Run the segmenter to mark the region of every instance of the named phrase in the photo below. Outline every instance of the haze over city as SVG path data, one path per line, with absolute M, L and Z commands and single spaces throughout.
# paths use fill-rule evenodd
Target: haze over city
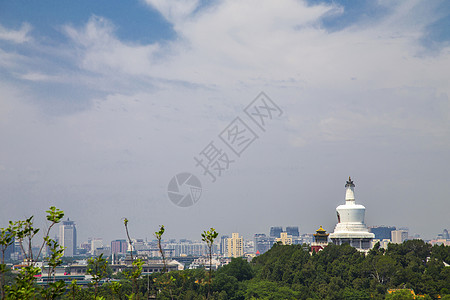
M 312 233 L 321 225 L 331 233 L 336 223 L 336 207 L 344 202 L 346 180 L 351 176 L 355 184 L 355 198 L 367 208 L 365 224 L 404 227 L 426 239 L 432 239 L 445 228 L 449 228 L 450 170 L 450 6 L 447 1 L 354 1 L 206 1 L 186 0 L 168 1 L 148 0 L 113 3 L 106 1 L 85 1 L 31 2 L 21 1 L 0 2 L 0 228 L 9 222 L 34 215 L 38 226 L 45 226 L 45 210 L 52 205 L 64 210 L 65 216 L 76 222 L 79 242 L 91 237 L 100 237 L 107 241 L 125 237 L 122 218 L 127 217 L 132 237 L 151 239 L 161 223 L 166 227 L 165 238 L 199 239 L 202 231 L 214 227 L 220 234 L 241 233 L 245 238 L 260 232 L 268 233 L 270 226 L 299 226 L 301 233 Z M 197 203 L 188 207 L 178 207 L 168 198 L 168 185 L 172 177 L 182 172 L 192 173 L 201 181 L 202 193 Z M 239 116 L 259 137 L 237 156 L 220 140 L 220 135 Z M 194 160 L 213 141 L 234 160 L 214 182 Z M 245 113 L 245 109 L 263 91 L 281 110 L 260 129 Z

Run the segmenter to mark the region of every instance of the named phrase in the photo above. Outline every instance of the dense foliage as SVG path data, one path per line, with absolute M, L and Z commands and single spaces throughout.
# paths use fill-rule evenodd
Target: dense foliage
M 432 246 L 420 240 L 411 240 L 401 244 L 390 244 L 387 250 L 381 249 L 377 245 L 366 255 L 347 245 L 337 246 L 329 244 L 322 252 L 310 254 L 301 246 L 282 246 L 276 245 L 268 252 L 254 259 L 252 264 L 257 273 L 257 281 L 265 281 L 277 284 L 278 292 L 284 292 L 286 296 L 281 296 L 285 299 L 383 299 L 389 289 L 411 289 L 417 294 L 428 295 L 432 298 L 450 293 L 450 267 L 445 267 L 444 263 L 450 263 L 450 247 L 440 246 Z M 261 293 L 254 296 L 264 298 L 265 291 L 261 288 Z
M 268 252 L 253 259 L 252 263 L 240 258 L 232 259 L 231 263 L 212 273 L 212 283 L 209 287 L 209 273 L 202 269 L 156 273 L 137 279 L 137 291 L 133 287 L 133 282 L 124 274 L 118 274 L 109 282 L 80 289 L 74 284 L 66 286 L 66 293 L 55 295 L 60 299 L 128 299 L 131 295 L 132 299 L 147 299 L 148 295 L 161 299 L 336 299 L 415 299 L 413 292 L 423 299 L 437 299 L 438 295 L 445 299 L 450 299 L 450 267 L 445 265 L 450 263 L 450 247 L 429 245 L 420 240 L 413 240 L 400 244 L 390 244 L 387 251 L 376 246 L 366 255 L 347 245 L 337 246 L 331 244 L 322 251 L 310 254 L 308 246 L 294 245 L 288 246 L 276 245 Z M 44 292 L 35 286 L 34 298 L 39 299 L 39 294 L 48 299 Z M 15 288 L 13 283 L 8 289 Z
M 408 299 L 415 299 L 412 291 L 423 299 L 435 299 L 440 295 L 444 299 L 450 299 L 450 268 L 443 263 L 450 263 L 450 247 L 429 245 L 420 240 L 412 240 L 399 245 L 390 244 L 387 250 L 382 249 L 377 246 L 366 255 L 347 245 L 337 246 L 331 244 L 318 253 L 310 254 L 308 247 L 299 245 L 284 246 L 276 245 L 268 252 L 256 258 L 250 264 L 242 259 L 233 259 L 231 263 L 219 269 L 214 275 L 212 289 L 212 298 L 217 299 Z M 200 270 L 172 272 L 173 279 L 170 283 L 174 299 L 201 299 L 205 294 L 206 274 Z M 158 299 L 172 299 L 168 292 L 163 291 L 158 295 Z M 160 275 L 156 274 L 152 276 L 157 281 Z
M 450 247 L 429 245 L 420 240 L 412 240 L 399 245 L 390 244 L 387 250 L 382 249 L 377 246 L 366 255 L 347 245 L 340 246 L 330 245 L 318 253 L 310 254 L 308 247 L 297 245 L 286 246 L 276 245 L 268 252 L 256 258 L 250 263 L 243 259 L 235 259 L 214 273 L 211 290 L 211 299 L 415 299 L 412 291 L 423 299 L 436 299 L 439 295 L 444 299 L 450 299 L 450 268 L 443 263 L 450 264 Z M 206 299 L 208 276 L 204 270 L 187 270 L 160 274 L 152 274 L 150 278 L 150 288 L 158 299 Z M 141 279 L 141 290 L 146 292 L 146 281 Z

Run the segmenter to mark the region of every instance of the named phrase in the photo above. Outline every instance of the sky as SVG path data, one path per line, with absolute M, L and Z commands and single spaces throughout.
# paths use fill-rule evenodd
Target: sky
M 255 233 L 268 233 L 270 226 L 299 226 L 301 233 L 312 233 L 321 225 L 331 233 L 337 221 L 335 208 L 344 202 L 346 181 L 350 175 L 355 183 L 356 201 L 366 207 L 366 224 L 404 227 L 426 239 L 432 239 L 445 228 L 450 228 L 450 6 L 448 1 L 336 1 L 269 0 L 209 1 L 201 0 L 75 1 L 17 1 L 0 1 L 0 225 L 34 215 L 37 226 L 46 228 L 45 212 L 51 205 L 62 209 L 67 217 L 76 222 L 79 243 L 90 237 L 100 237 L 107 241 L 126 238 L 122 218 L 128 218 L 131 237 L 151 240 L 161 224 L 166 226 L 165 238 L 201 239 L 201 232 L 213 227 L 222 235 L 238 232 L 248 239 Z M 201 195 L 194 205 L 182 208 L 169 200 L 168 185 L 172 178 L 181 173 L 191 174 L 201 182 Z M 205 169 L 194 159 L 210 157 L 216 151 L 216 167 Z M 237 139 L 242 151 L 232 152 L 232 128 L 242 133 Z M 189 192 L 189 186 L 179 181 L 182 196 Z

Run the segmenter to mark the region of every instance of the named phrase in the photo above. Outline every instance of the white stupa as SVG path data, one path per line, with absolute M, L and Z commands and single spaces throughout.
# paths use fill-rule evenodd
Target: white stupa
M 334 244 L 339 245 L 347 243 L 361 251 L 365 251 L 371 248 L 371 240 L 375 237 L 374 234 L 369 232 L 364 222 L 365 212 L 365 206 L 355 203 L 354 190 L 355 185 L 354 184 L 350 177 L 346 184 L 346 192 L 345 203 L 344 205 L 340 205 L 336 208 L 338 221 L 333 233 L 330 234 L 330 238 Z

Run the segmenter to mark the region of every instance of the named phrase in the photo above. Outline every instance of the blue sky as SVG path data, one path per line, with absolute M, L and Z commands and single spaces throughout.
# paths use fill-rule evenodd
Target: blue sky
M 51 40 L 53 42 L 63 42 L 67 39 L 61 32 L 61 26 L 67 24 L 72 24 L 75 26 L 81 26 L 87 22 L 92 15 L 98 15 L 114 21 L 117 36 L 123 40 L 142 43 L 149 43 L 164 40 L 172 39 L 176 36 L 171 25 L 158 12 L 142 2 L 136 1 L 127 2 L 117 1 L 82 1 L 78 2 L 68 1 L 42 1 L 38 2 L 22 1 L 6 1 L 1 4 L 0 16 L 3 26 L 19 29 L 24 22 L 32 24 L 34 29 L 40 38 Z
M 138 1 L 4 1 L 0 3 L 0 194 L 2 208 L 0 220 L 18 219 L 33 214 L 42 219 L 44 208 L 55 204 L 79 225 L 80 241 L 92 235 L 109 239 L 122 238 L 121 218 L 127 216 L 137 236 L 150 238 L 159 224 L 166 224 L 168 238 L 198 238 L 201 231 L 212 226 L 222 233 L 240 232 L 248 237 L 257 232 L 268 232 L 270 226 L 298 225 L 303 233 L 312 232 L 321 224 L 330 232 L 336 224 L 335 208 L 344 201 L 344 183 L 350 174 L 355 180 L 357 201 L 367 206 L 366 224 L 404 226 L 430 239 L 448 225 L 450 187 L 447 183 L 450 175 L 446 162 L 450 161 L 450 44 L 450 6 L 447 1 L 350 1 L 250 0 L 246 1 L 144 0 Z M 195 165 L 193 158 L 231 122 L 263 90 L 285 111 L 216 183 L 211 183 Z M 196 205 L 182 210 L 167 199 L 167 185 L 172 176 L 183 171 L 195 173 L 204 185 L 203 196 Z

